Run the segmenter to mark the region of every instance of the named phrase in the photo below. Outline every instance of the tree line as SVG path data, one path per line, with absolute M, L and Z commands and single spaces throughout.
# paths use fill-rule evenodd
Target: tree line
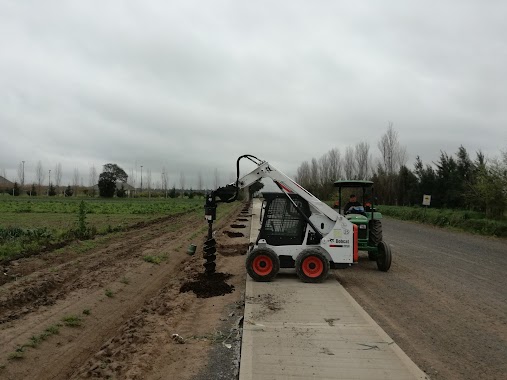
M 499 158 L 487 159 L 480 150 L 472 157 L 462 145 L 453 155 L 442 151 L 436 162 L 425 163 L 417 156 L 412 169 L 407 166 L 407 150 L 399 142 L 398 135 L 391 122 L 377 144 L 379 158 L 374 162 L 368 142 L 361 142 L 352 147 L 347 147 L 342 155 L 338 148 L 332 149 L 319 158 L 313 158 L 300 164 L 295 177 L 297 182 L 321 199 L 330 200 L 336 198 L 336 190 L 333 185 L 334 181 L 342 179 L 373 180 L 377 203 L 389 205 L 420 205 L 424 194 L 431 195 L 431 207 L 468 209 L 483 212 L 490 216 L 502 216 L 507 208 L 507 150 L 501 153 Z
M 88 180 L 86 187 L 84 178 L 77 167 L 73 170 L 71 180 L 66 186 L 62 184 L 62 166 L 59 162 L 51 169 L 46 169 L 39 159 L 33 173 L 32 181 L 25 181 L 25 172 L 24 161 L 19 163 L 17 171 L 17 179 L 12 186 L 0 186 L 0 191 L 16 196 L 23 194 L 34 196 L 40 195 L 53 196 L 57 195 L 70 196 L 81 194 L 91 196 L 101 195 L 98 186 L 100 177 L 95 166 L 89 167 Z M 179 174 L 178 183 L 180 189 L 176 189 L 176 179 L 170 187 L 170 180 L 167 168 L 163 166 L 159 177 L 155 177 L 149 168 L 144 170 L 144 176 L 141 165 L 141 180 L 139 180 L 137 171 L 132 167 L 128 174 L 115 164 L 105 164 L 103 168 L 103 173 L 116 173 L 119 182 L 124 184 L 124 188 L 118 188 L 114 195 L 122 197 L 131 190 L 138 194 L 145 194 L 149 197 L 154 196 L 176 197 L 180 195 L 191 197 L 205 192 L 209 187 L 216 188 L 223 184 L 223 177 L 216 168 L 211 175 L 210 183 L 206 185 L 201 172 L 197 173 L 197 177 L 192 179 L 196 190 L 188 189 L 187 176 L 182 170 Z M 233 182 L 235 178 L 234 172 L 229 172 L 229 182 Z M 5 169 L 0 169 L 0 176 L 7 178 Z M 105 192 L 110 195 L 111 188 Z M 110 165 L 115 165 L 118 167 L 113 169 Z M 117 170 L 123 171 L 124 175 Z

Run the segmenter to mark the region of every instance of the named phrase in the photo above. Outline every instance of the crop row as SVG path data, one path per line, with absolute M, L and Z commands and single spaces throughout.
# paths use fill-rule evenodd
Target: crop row
M 128 199 L 116 200 L 98 200 L 92 199 L 86 201 L 87 214 L 171 214 L 190 211 L 202 207 L 203 201 L 199 199 L 160 199 L 147 201 L 147 200 Z M 61 200 L 32 199 L 26 198 L 18 200 L 4 199 L 0 199 L 0 213 L 4 212 L 17 213 L 78 213 L 80 200 L 69 199 Z
M 465 210 L 457 210 L 415 207 L 391 206 L 378 206 L 383 215 L 393 217 L 397 219 L 416 221 L 441 227 L 451 227 L 484 235 L 503 237 L 507 237 L 507 220 L 503 219 L 492 219 L 486 218 L 484 214 Z

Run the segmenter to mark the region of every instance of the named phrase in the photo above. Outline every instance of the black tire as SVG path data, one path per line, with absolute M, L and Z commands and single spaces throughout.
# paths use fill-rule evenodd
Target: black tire
M 392 256 L 390 246 L 386 243 L 382 241 L 378 244 L 377 265 L 378 269 L 381 271 L 387 272 L 390 268 L 392 260 Z
M 368 257 L 370 261 L 375 261 L 377 260 L 377 256 L 378 256 L 376 252 L 368 252 Z
M 375 220 L 370 220 L 369 225 L 369 245 L 374 247 L 378 245 L 383 240 L 382 231 L 382 225 L 380 220 L 374 219 Z
M 268 282 L 274 279 L 279 271 L 280 267 L 280 263 L 279 258 L 273 250 L 268 248 L 258 248 L 252 250 L 249 254 L 246 261 L 246 268 L 248 273 L 252 279 L 258 282 Z
M 296 259 L 295 264 L 296 273 L 303 282 L 310 283 L 319 283 L 324 281 L 327 277 L 329 272 L 330 266 L 329 260 L 326 257 L 319 249 L 312 248 L 306 249 L 301 252 Z

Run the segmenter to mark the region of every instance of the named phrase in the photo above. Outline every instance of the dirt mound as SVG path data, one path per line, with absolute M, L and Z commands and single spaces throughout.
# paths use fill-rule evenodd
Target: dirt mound
M 192 291 L 196 294 L 198 298 L 207 298 L 232 293 L 235 287 L 224 282 L 233 275 L 226 273 L 215 273 L 209 277 L 203 273 L 199 273 L 194 279 L 194 281 L 185 282 L 180 289 L 180 293 Z
M 244 228 L 247 226 L 243 224 L 231 224 L 230 227 L 233 228 Z
M 239 237 L 243 237 L 244 235 L 243 233 L 239 232 L 228 231 L 224 231 L 224 235 L 225 233 L 228 237 L 232 238 Z

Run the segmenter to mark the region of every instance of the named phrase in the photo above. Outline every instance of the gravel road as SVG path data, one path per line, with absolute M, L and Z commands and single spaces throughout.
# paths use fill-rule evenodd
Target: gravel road
M 370 262 L 364 253 L 360 253 L 360 264 L 350 269 L 335 271 L 336 276 L 349 292 L 414 361 L 433 379 L 505 379 L 507 372 L 507 240 L 477 236 L 466 233 L 456 232 L 415 223 L 387 219 L 383 221 L 384 240 L 391 245 L 393 252 L 393 265 L 388 273 L 378 272 L 375 262 Z

